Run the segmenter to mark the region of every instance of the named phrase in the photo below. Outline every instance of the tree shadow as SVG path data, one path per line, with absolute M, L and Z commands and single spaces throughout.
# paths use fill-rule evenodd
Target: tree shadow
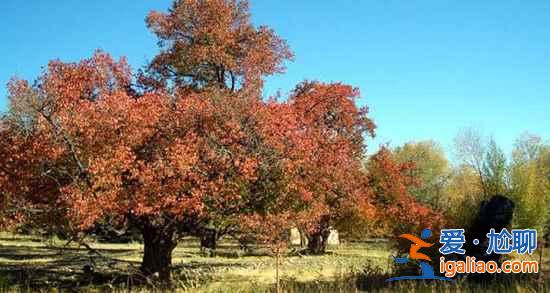
M 145 278 L 139 270 L 140 262 L 120 259 L 126 255 L 136 253 L 136 249 L 106 249 L 98 248 L 92 252 L 86 248 L 68 247 L 62 249 L 58 247 L 32 247 L 12 245 L 1 245 L 0 250 L 0 256 L 3 260 L 0 264 L 0 285 L 6 284 L 12 286 L 33 291 L 53 288 L 74 290 L 83 287 L 92 286 L 96 289 L 104 289 L 109 290 L 113 288 L 127 288 L 149 286 L 156 288 L 155 280 Z M 232 268 L 245 268 L 247 264 L 236 263 L 214 262 L 200 259 L 173 265 L 172 271 L 179 284 L 210 279 L 210 275 L 217 270 L 224 270 Z M 189 253 L 190 258 L 196 253 Z
M 0 250 L 0 256 L 3 260 L 0 266 L 0 280 L 8 286 L 16 286 L 22 288 L 36 289 L 53 288 L 74 288 L 91 285 L 105 285 L 109 287 L 117 283 L 143 283 L 143 281 L 135 282 L 138 278 L 134 276 L 138 272 L 139 262 L 128 261 L 116 258 L 136 251 L 132 249 L 98 249 L 93 252 L 84 248 L 68 247 L 64 248 L 56 247 L 31 247 L 12 245 L 1 245 Z
M 132 270 L 115 269 L 111 269 L 89 272 L 85 271 L 85 267 L 90 265 L 88 260 L 83 258 L 50 262 L 48 265 L 6 265 L 0 266 L 0 274 L 9 285 L 31 289 L 44 289 L 48 288 L 71 289 L 92 285 L 97 286 L 105 286 L 110 287 L 117 284 L 124 283 L 137 283 L 142 284 L 143 280 L 135 281 L 128 281 L 142 279 L 136 274 L 131 273 Z

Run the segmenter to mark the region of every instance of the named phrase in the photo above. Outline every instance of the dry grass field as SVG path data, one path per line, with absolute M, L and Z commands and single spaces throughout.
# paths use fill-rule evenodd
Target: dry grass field
M 138 283 L 135 277 L 141 258 L 142 245 L 138 243 L 117 244 L 90 242 L 90 246 L 98 253 L 77 245 L 65 245 L 67 241 L 2 233 L 0 237 L 0 284 L 5 291 L 41 291 L 45 292 L 75 290 L 88 292 L 115 291 L 139 291 L 143 292 L 162 290 L 153 283 L 146 284 Z M 327 255 L 321 256 L 301 255 L 296 247 L 282 259 L 281 276 L 283 289 L 287 292 L 351 292 L 364 290 L 433 292 L 442 290 L 450 292 L 461 291 L 477 291 L 479 285 L 473 285 L 462 282 L 453 285 L 432 283 L 402 283 L 389 287 L 382 281 L 391 274 L 390 250 L 386 242 L 374 242 L 357 244 L 343 244 L 332 247 Z M 230 240 L 224 240 L 214 257 L 207 257 L 201 253 L 196 239 L 190 238 L 182 241 L 175 250 L 173 258 L 174 282 L 172 290 L 184 292 L 270 292 L 274 291 L 275 261 L 265 250 L 258 246 L 246 253 L 240 249 L 237 243 Z M 523 292 L 531 292 L 548 289 L 539 287 L 536 283 L 528 280 L 514 281 L 510 283 L 500 282 L 489 287 L 498 291 Z M 82 269 L 87 265 L 93 265 L 95 272 L 87 274 Z M 550 267 L 550 257 L 547 253 L 543 268 Z

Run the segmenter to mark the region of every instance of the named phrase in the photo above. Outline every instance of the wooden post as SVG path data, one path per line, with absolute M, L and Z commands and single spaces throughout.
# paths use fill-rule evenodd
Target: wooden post
M 280 287 L 280 278 L 279 274 L 280 256 L 280 252 L 278 248 L 277 247 L 276 254 L 276 292 L 279 293 L 281 292 Z

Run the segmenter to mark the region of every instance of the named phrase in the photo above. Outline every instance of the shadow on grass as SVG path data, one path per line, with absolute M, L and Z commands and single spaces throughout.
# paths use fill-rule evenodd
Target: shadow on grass
M 16 288 L 33 291 L 38 290 L 46 290 L 51 288 L 64 289 L 73 289 L 93 286 L 94 289 L 125 289 L 138 287 L 159 288 L 154 280 L 146 279 L 139 271 L 140 262 L 123 260 L 117 258 L 129 253 L 137 253 L 135 249 L 95 249 L 101 254 L 91 253 L 88 249 L 70 247 L 65 249 L 46 247 L 30 247 L 11 245 L 1 245 L 0 250 L 0 256 L 3 260 L 0 266 L 0 288 Z M 198 286 L 211 279 L 211 274 L 217 270 L 226 270 L 234 268 L 245 268 L 247 264 L 211 262 L 207 259 L 199 259 L 188 262 L 174 265 L 173 273 L 175 284 L 181 287 Z
M 0 256 L 3 260 L 0 266 L 0 285 L 5 286 L 13 286 L 21 288 L 43 289 L 48 288 L 75 288 L 92 284 L 100 285 L 105 284 L 109 286 L 114 283 L 127 282 L 134 275 L 140 263 L 116 259 L 116 258 L 135 251 L 131 249 L 96 249 L 100 254 L 92 253 L 84 248 L 69 247 L 65 248 L 57 247 L 31 247 L 12 245 L 0 245 Z
M 69 257 L 69 258 L 77 256 L 92 255 L 87 249 L 83 248 L 67 247 L 68 248 L 52 247 L 31 247 L 33 248 L 10 245 L 0 245 L 0 257 L 8 261 L 26 261 L 30 262 L 42 259 L 49 258 Z M 135 252 L 133 249 L 97 249 L 97 251 L 103 254 L 118 255 L 122 255 Z
M 66 289 L 70 288 L 72 289 L 87 286 L 105 286 L 110 287 L 116 284 L 132 282 L 127 280 L 137 279 L 137 275 L 135 276 L 129 273 L 122 271 L 99 272 L 85 273 L 81 268 L 80 270 L 69 268 L 61 269 L 57 266 L 64 266 L 69 262 L 54 262 L 47 266 L 33 266 L 7 265 L 0 267 L 0 274 L 9 286 L 28 289 L 46 289 L 53 288 Z M 75 261 L 71 262 L 73 266 Z M 81 261 L 82 264 L 87 261 Z

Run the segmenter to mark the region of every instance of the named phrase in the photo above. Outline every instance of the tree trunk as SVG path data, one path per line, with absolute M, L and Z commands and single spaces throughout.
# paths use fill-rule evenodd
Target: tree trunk
M 309 253 L 318 255 L 320 254 L 324 254 L 326 251 L 327 244 L 330 233 L 330 229 L 326 228 L 321 229 L 321 230 L 308 235 L 308 249 Z
M 176 246 L 177 243 L 173 240 L 173 235 L 170 233 L 163 232 L 161 228 L 154 228 L 148 227 L 143 229 L 144 253 L 141 268 L 142 273 L 147 277 L 157 274 L 160 281 L 166 284 L 170 284 L 170 274 L 172 258 L 172 252 Z
M 216 230 L 208 228 L 205 228 L 201 230 L 200 239 L 201 250 L 208 253 L 210 257 L 211 256 L 214 256 L 214 253 L 217 247 L 218 234 Z

